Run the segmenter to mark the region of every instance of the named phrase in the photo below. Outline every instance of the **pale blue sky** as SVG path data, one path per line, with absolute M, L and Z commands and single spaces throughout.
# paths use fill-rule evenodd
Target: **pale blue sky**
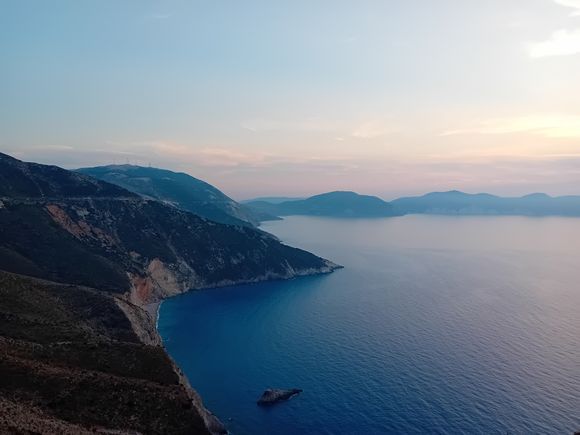
M 542 190 L 552 194 L 580 193 L 580 0 L 546 0 L 250 1 L 55 1 L 0 0 L 0 150 L 24 159 L 73 167 L 130 161 L 184 171 L 211 182 L 237 198 L 266 194 L 303 195 L 340 188 L 389 197 L 404 194 L 447 189 L 513 194 Z

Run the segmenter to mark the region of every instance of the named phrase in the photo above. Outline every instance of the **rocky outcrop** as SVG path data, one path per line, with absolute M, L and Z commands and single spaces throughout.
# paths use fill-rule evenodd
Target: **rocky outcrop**
M 264 406 L 267 405 L 272 405 L 280 402 L 285 401 L 296 395 L 300 394 L 303 390 L 299 389 L 286 389 L 288 390 L 280 389 L 266 389 L 256 404 Z

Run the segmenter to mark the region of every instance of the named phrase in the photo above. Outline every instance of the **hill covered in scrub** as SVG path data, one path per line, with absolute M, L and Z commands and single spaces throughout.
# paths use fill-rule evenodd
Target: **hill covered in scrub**
M 242 204 L 238 203 L 210 184 L 184 173 L 179 173 L 164 169 L 131 165 L 110 165 L 88 168 L 81 168 L 76 171 L 119 186 L 150 199 L 155 199 L 220 223 L 247 226 L 257 226 L 260 221 L 275 217 L 251 209 Z
M 137 431 L 144 433 L 209 434 L 212 416 L 203 407 L 199 399 L 186 383 L 159 343 L 153 323 L 146 312 L 119 297 L 90 288 L 53 283 L 0 271 L 0 409 L 0 429 L 17 433 L 65 433 L 72 434 L 102 432 L 114 429 L 126 433 Z M 145 328 L 138 334 L 131 323 L 131 319 Z
M 88 176 L 56 167 L 22 162 L 0 153 L 0 300 L 0 341 L 4 358 L 0 368 L 0 398 L 8 415 L 0 418 L 0 427 L 11 424 L 21 431 L 80 433 L 95 427 L 105 430 L 151 433 L 199 433 L 220 432 L 223 428 L 205 408 L 162 348 L 154 324 L 154 316 L 145 308 L 167 297 L 195 289 L 330 272 L 338 266 L 311 253 L 284 245 L 272 236 L 251 227 L 221 224 Z

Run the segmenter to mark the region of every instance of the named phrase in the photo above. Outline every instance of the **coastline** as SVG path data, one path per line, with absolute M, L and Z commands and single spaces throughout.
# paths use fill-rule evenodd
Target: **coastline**
M 153 324 L 154 330 L 158 345 L 162 347 L 164 351 L 171 361 L 175 371 L 178 375 L 181 383 L 188 392 L 194 405 L 204 420 L 207 430 L 213 435 L 221 435 L 229 433 L 226 427 L 221 420 L 203 405 L 202 399 L 195 389 L 191 386 L 187 377 L 164 346 L 163 341 L 158 329 L 160 313 L 160 308 L 164 300 L 184 294 L 196 291 L 202 291 L 232 286 L 248 284 L 257 284 L 272 281 L 285 281 L 307 276 L 326 275 L 345 267 L 326 260 L 326 266 L 316 269 L 292 270 L 290 276 L 279 276 L 267 274 L 253 279 L 247 279 L 235 281 L 222 281 L 213 285 L 210 285 L 197 288 L 192 288 L 179 293 L 162 297 L 158 300 L 152 302 L 139 304 L 141 309 L 146 312 L 149 319 Z
M 213 285 L 197 287 L 188 289 L 182 292 L 164 297 L 160 300 L 143 304 L 140 304 L 141 308 L 149 314 L 154 319 L 155 329 L 158 330 L 160 307 L 165 300 L 188 293 L 198 291 L 205 291 L 233 286 L 257 284 L 274 281 L 285 281 L 310 276 L 324 275 L 332 273 L 337 270 L 345 268 L 344 266 L 333 263 L 329 261 L 327 267 L 319 270 L 312 269 L 296 272 L 294 276 L 286 277 L 265 275 L 254 279 L 249 279 L 233 281 L 222 281 Z
M 196 291 L 204 291 L 232 286 L 252 284 L 256 284 L 273 281 L 285 281 L 310 276 L 324 275 L 329 274 L 345 267 L 325 259 L 326 266 L 316 269 L 306 269 L 297 271 L 293 270 L 291 274 L 286 276 L 275 274 L 265 274 L 252 279 L 232 280 L 225 280 L 212 284 L 189 288 L 183 291 L 161 297 L 157 300 L 149 302 L 138 304 L 141 308 L 149 314 L 154 321 L 156 331 L 158 331 L 158 327 L 160 307 L 163 302 L 168 299 L 188 293 Z
M 186 376 L 169 353 L 163 344 L 162 338 L 159 332 L 158 327 L 160 308 L 164 300 L 159 301 L 146 304 L 141 307 L 147 314 L 149 320 L 154 323 L 154 333 L 156 336 L 156 345 L 161 347 L 169 359 L 173 368 L 179 379 L 179 383 L 188 393 L 192 403 L 203 420 L 207 431 L 212 435 L 223 435 L 229 433 L 225 425 L 209 410 L 205 407 L 200 396 L 194 388 L 192 388 Z
M 146 304 L 142 307 L 154 320 L 155 328 L 156 331 L 158 331 L 158 327 L 159 317 L 160 307 L 163 302 L 163 300 L 159 301 Z

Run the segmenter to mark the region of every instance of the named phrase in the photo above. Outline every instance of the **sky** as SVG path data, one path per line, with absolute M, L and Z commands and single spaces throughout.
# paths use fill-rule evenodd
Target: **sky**
M 539 191 L 555 195 L 580 193 L 580 0 L 331 0 L 257 1 L 196 0 L 180 1 L 102 0 L 0 0 L 0 150 L 23 160 L 54 164 L 67 168 L 126 163 L 155 166 L 188 173 L 212 183 L 237 200 L 266 195 L 303 196 L 334 190 L 352 190 L 389 199 L 399 196 L 454 189 L 514 196 Z

